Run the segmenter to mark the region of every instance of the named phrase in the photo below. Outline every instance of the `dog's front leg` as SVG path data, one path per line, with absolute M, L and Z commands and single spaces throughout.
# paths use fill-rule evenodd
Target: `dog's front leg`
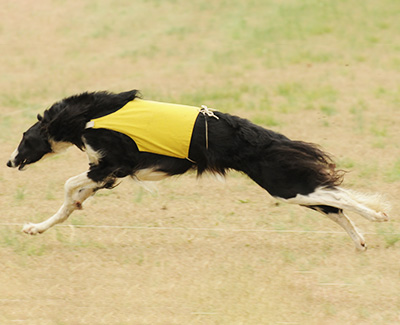
M 68 179 L 65 185 L 65 197 L 63 205 L 60 208 L 53 216 L 43 222 L 35 224 L 31 223 L 25 224 L 22 230 L 24 232 L 31 235 L 35 235 L 39 233 L 42 233 L 51 227 L 66 220 L 73 211 L 77 209 L 81 209 L 83 201 L 93 194 L 99 188 L 99 184 L 87 177 L 87 172 Z

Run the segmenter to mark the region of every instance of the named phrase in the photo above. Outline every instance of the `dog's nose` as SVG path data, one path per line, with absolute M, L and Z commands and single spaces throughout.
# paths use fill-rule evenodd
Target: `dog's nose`
M 9 167 L 12 167 L 12 163 L 10 159 L 7 163 L 8 168 Z

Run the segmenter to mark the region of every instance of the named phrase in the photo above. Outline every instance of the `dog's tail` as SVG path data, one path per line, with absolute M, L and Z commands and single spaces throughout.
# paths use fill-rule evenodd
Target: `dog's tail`
M 300 141 L 283 140 L 273 149 L 274 155 L 273 159 L 277 160 L 279 164 L 291 174 L 301 175 L 314 183 L 314 186 L 337 187 L 342 183 L 344 177 L 345 171 L 337 169 L 335 164 L 330 155 L 314 144 Z

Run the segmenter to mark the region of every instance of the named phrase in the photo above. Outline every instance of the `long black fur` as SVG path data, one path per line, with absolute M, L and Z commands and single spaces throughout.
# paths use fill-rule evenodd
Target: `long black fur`
M 105 92 L 86 93 L 66 98 L 56 103 L 44 112 L 44 116 L 38 116 L 39 121 L 36 128 L 40 127 L 41 136 L 60 142 L 69 142 L 84 150 L 85 144 L 102 153 L 102 157 L 98 164 L 91 165 L 88 177 L 97 182 L 107 181 L 110 188 L 116 179 L 132 175 L 141 169 L 152 168 L 170 175 L 182 174 L 191 169 L 197 169 L 198 176 L 207 171 L 224 175 L 230 169 L 238 170 L 246 174 L 273 196 L 286 199 L 294 197 L 298 194 L 307 195 L 320 186 L 333 187 L 339 185 L 342 180 L 342 173 L 336 169 L 329 155 L 313 144 L 291 140 L 280 134 L 256 125 L 247 120 L 220 112 L 214 112 L 219 119 L 199 114 L 195 124 L 190 147 L 189 157 L 192 161 L 139 151 L 134 141 L 126 135 L 110 130 L 85 128 L 87 122 L 92 119 L 107 115 L 119 109 L 141 95 L 135 90 L 116 94 Z M 208 149 L 206 145 L 206 122 L 208 126 Z

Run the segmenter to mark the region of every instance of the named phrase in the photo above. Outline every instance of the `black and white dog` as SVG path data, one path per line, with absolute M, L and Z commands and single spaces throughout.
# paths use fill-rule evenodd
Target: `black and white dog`
M 127 135 L 104 128 L 88 128 L 87 123 L 91 120 L 111 114 L 119 110 L 129 102 L 141 99 L 137 90 L 117 94 L 106 92 L 84 93 L 66 98 L 54 104 L 44 112 L 44 116 L 38 115 L 38 121 L 25 132 L 19 145 L 7 163 L 8 167 L 18 167 L 21 171 L 26 165 L 34 163 L 51 154 L 56 153 L 73 145 L 86 152 L 89 160 L 89 170 L 68 180 L 65 185 L 65 200 L 58 212 L 45 221 L 37 224 L 29 223 L 22 228 L 25 233 L 33 235 L 44 232 L 51 227 L 66 220 L 74 210 L 82 208 L 82 203 L 99 189 L 114 187 L 117 180 L 129 176 L 141 181 L 157 181 L 169 176 L 182 174 L 191 169 L 196 169 L 199 176 L 206 171 L 217 174 L 224 175 L 230 169 L 243 172 L 277 199 L 307 207 L 322 213 L 344 228 L 350 236 L 359 250 L 366 250 L 366 242 L 351 220 L 345 215 L 344 210 L 352 211 L 371 221 L 387 221 L 386 204 L 379 196 L 367 196 L 343 189 L 340 185 L 343 178 L 343 172 L 336 170 L 330 157 L 315 145 L 299 141 L 293 141 L 282 135 L 253 124 L 247 120 L 217 111 L 199 113 L 194 124 L 190 142 L 188 159 L 184 159 L 140 151 L 136 143 Z

